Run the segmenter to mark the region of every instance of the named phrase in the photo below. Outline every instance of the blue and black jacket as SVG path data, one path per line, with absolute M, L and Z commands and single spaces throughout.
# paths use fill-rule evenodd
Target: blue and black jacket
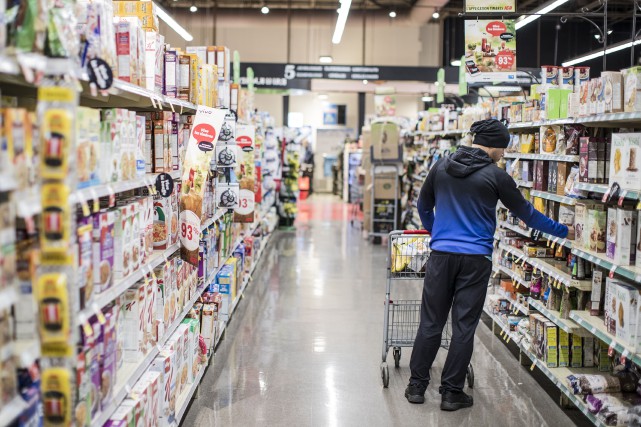
M 438 251 L 464 254 L 491 255 L 493 250 L 493 238 L 496 226 L 496 206 L 499 199 L 515 215 L 522 220 L 530 227 L 552 235 L 564 238 L 568 233 L 568 227 L 558 223 L 537 211 L 522 195 L 513 179 L 503 170 L 497 167 L 489 156 L 481 149 L 461 146 L 454 154 L 437 162 L 431 169 L 421 189 L 418 202 L 418 211 L 424 228 L 432 233 L 431 248 Z

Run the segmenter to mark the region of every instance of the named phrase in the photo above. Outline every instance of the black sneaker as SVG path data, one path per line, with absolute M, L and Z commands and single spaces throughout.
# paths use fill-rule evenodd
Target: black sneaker
M 421 404 L 425 402 L 425 398 L 424 396 L 427 386 L 419 383 L 409 383 L 405 391 L 405 396 L 410 403 Z
M 455 411 L 464 408 L 471 407 L 473 404 L 473 398 L 462 391 L 458 392 L 452 391 L 443 391 L 442 395 L 441 410 L 448 411 Z

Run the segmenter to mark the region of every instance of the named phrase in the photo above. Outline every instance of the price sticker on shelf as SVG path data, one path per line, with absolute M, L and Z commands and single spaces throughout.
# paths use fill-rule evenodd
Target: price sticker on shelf
M 79 323 L 80 323 L 84 333 L 85 337 L 91 337 L 93 334 L 93 329 L 83 314 L 82 314 L 78 317 Z
M 608 349 L 608 355 L 609 357 L 613 357 L 616 351 L 616 341 L 613 340 L 610 345 Z
M 625 197 L 627 194 L 627 190 L 622 190 L 618 200 L 618 206 L 623 206 L 623 204 Z
M 157 276 L 156 276 L 154 271 L 150 266 L 150 271 L 152 279 L 154 283 L 157 282 Z
M 101 325 L 104 325 L 106 323 L 106 319 L 104 315 L 96 303 L 95 302 L 92 306 L 92 309 L 96 315 L 97 319 Z
M 163 253 L 163 256 L 166 269 L 167 268 L 169 268 L 170 264 L 166 253 Z
M 157 97 L 157 108 L 160 110 L 162 110 L 163 106 L 163 102 L 161 98 L 158 95 Z
M 538 270 L 536 266 L 533 266 L 533 272 L 531 273 L 536 274 Z
M 107 187 L 108 197 L 108 205 L 109 207 L 113 207 L 115 204 L 116 196 L 115 198 L 115 193 L 112 187 L 108 185 Z
M 149 96 L 149 98 L 151 102 L 154 109 L 157 109 L 157 106 L 155 101 L 154 96 Z
M 175 113 L 175 111 L 173 102 L 169 102 L 170 107 L 172 111 L 172 113 Z
M 612 266 L 609 272 L 609 277 L 611 280 L 614 276 L 614 274 L 617 268 L 617 265 L 612 265 Z
M 536 362 L 534 360 L 532 364 L 530 367 L 530 371 L 533 371 L 536 366 Z
M 624 351 L 622 353 L 622 357 L 627 359 L 630 354 L 629 350 L 628 349 L 624 349 Z
M 96 192 L 94 188 L 90 188 L 90 192 L 92 203 L 92 212 L 97 213 L 100 209 L 99 197 L 98 197 Z
M 149 284 L 149 280 L 147 276 L 147 274 L 143 274 L 143 278 L 144 280 L 145 286 L 148 286 Z
M 511 337 L 510 336 L 506 334 L 507 338 L 506 343 L 509 343 L 511 339 Z
M 90 216 L 91 212 L 89 208 L 88 204 L 86 200 L 81 200 L 82 215 L 86 218 L 86 217 Z
M 501 330 L 499 336 L 502 337 L 504 337 L 502 336 L 506 333 L 505 332 L 504 330 Z

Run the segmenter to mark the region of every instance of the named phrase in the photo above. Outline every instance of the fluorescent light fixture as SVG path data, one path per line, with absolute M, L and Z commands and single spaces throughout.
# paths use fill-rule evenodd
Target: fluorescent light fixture
M 499 92 L 521 92 L 522 90 L 520 86 L 503 86 L 497 85 L 495 86 L 489 85 L 485 86 L 484 85 L 484 89 Z
M 264 5 L 261 9 L 261 13 L 264 14 L 268 14 L 270 11 L 269 7 L 265 6 Z
M 332 56 L 328 55 L 321 55 L 319 58 L 319 62 L 322 63 L 332 63 L 333 61 L 333 60 Z
M 189 12 L 195 13 L 198 9 L 196 5 L 191 5 L 193 6 L 190 6 L 189 10 L 191 11 Z
M 389 13 L 389 17 L 391 18 L 395 18 L 397 15 L 398 14 L 394 11 L 390 11 Z
M 335 29 L 332 40 L 332 44 L 340 44 L 344 30 L 349 12 L 351 5 L 351 0 L 340 0 L 340 7 L 338 10 L 338 16 Z
M 430 96 L 424 96 L 420 99 L 424 102 L 432 102 L 434 99 L 434 97 Z
M 368 83 L 368 80 L 365 79 L 361 82 L 365 85 L 369 84 Z
M 451 66 L 458 67 L 461 65 L 461 61 L 459 60 L 453 60 L 450 62 Z
M 517 21 L 515 25 L 515 29 L 517 30 L 536 20 L 540 18 L 540 16 L 548 13 L 562 5 L 568 2 L 570 0 L 556 0 L 548 5 L 541 8 L 541 9 L 531 11 L 536 15 L 527 15 L 529 16 L 522 15 Z
M 328 95 L 322 93 L 318 95 L 318 98 L 322 100 L 324 100 L 328 99 Z
M 595 39 L 599 40 L 601 39 L 601 35 L 600 34 L 596 34 L 594 35 Z M 613 32 L 612 28 L 611 30 L 610 28 L 607 32 L 608 35 L 611 35 Z
M 440 15 L 439 11 L 437 10 L 439 9 L 435 9 L 435 10 L 432 15 L 432 18 L 435 19 L 439 19 Z
M 585 55 L 562 63 L 562 66 L 570 66 L 578 64 L 594 59 L 602 57 L 604 54 L 604 50 L 600 50 L 595 52 L 591 53 Z M 618 45 L 614 45 L 606 49 L 605 51 L 605 55 L 631 48 L 634 44 L 634 46 L 641 44 L 641 40 L 637 40 L 634 42 L 628 42 Z
M 158 18 L 162 20 L 171 28 L 183 38 L 187 41 L 193 41 L 193 36 L 176 21 L 163 9 L 156 3 L 156 7 Z

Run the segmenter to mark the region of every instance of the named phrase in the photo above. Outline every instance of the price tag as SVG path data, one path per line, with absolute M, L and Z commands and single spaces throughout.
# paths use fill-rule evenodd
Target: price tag
M 500 274 L 500 270 L 496 270 L 494 274 L 493 273 L 493 278 L 495 278 Z
M 93 203 L 93 212 L 96 213 L 100 210 L 100 208 L 99 197 L 98 197 L 96 192 L 95 189 L 91 188 L 90 189 L 90 193 Z
M 33 216 L 28 216 L 24 218 L 24 219 L 27 232 L 30 236 L 36 233 L 35 222 Z
M 162 110 L 163 106 L 163 104 L 162 106 L 163 102 L 162 100 L 158 95 L 157 100 L 157 108 L 160 110 Z
M 637 210 L 641 210 L 641 202 L 640 200 L 636 207 Z
M 155 282 L 153 283 L 157 282 L 157 276 L 155 274 L 154 270 L 150 268 L 150 272 L 152 277 L 152 280 Z
M 530 367 L 530 371 L 533 371 L 536 365 L 536 363 L 534 360 L 532 364 Z
M 628 357 L 630 353 L 628 349 L 624 349 L 623 353 L 622 351 L 622 356 L 623 358 L 627 358 Z
M 506 343 L 509 343 L 511 339 L 511 337 L 510 336 L 506 334 L 507 338 Z
M 115 193 L 112 187 L 108 185 L 107 187 L 108 195 L 108 205 L 109 207 L 113 207 L 115 204 Z
M 88 204 L 86 200 L 81 200 L 81 204 L 83 217 L 88 217 L 91 213 Z
M 499 335 L 500 337 L 504 337 L 503 336 L 505 333 L 504 329 L 503 331 L 502 329 Z
M 613 357 L 615 352 L 616 343 L 617 342 L 613 340 L 608 349 L 608 355 L 609 357 Z
M 84 315 L 80 315 L 79 317 L 79 321 L 82 327 L 84 333 L 86 337 L 91 337 L 93 334 L 93 329 L 89 323 Z
M 154 109 L 157 109 L 156 100 L 155 102 L 154 96 L 150 96 L 149 98 L 151 102 Z
M 100 324 L 103 325 L 106 323 L 106 319 L 104 315 L 95 302 L 92 306 L 92 308 L 95 313 Z
M 536 266 L 533 266 L 533 274 L 536 274 L 538 270 Z
M 495 63 L 499 69 L 509 70 L 513 68 L 515 60 L 514 54 L 510 51 L 503 51 L 499 52 L 495 58 Z
M 146 286 L 150 285 L 149 284 L 149 280 L 146 273 L 145 275 L 144 273 L 143 277 L 145 285 Z
M 608 189 L 608 190 L 603 196 L 601 201 L 602 203 L 606 203 L 609 198 L 611 190 L 611 188 Z
M 627 195 L 627 190 L 622 190 L 618 200 L 618 206 L 622 206 L 626 195 Z
M 169 104 L 173 113 L 175 113 L 174 105 L 173 102 L 169 102 Z
M 609 272 L 609 278 L 611 278 L 611 280 L 614 276 L 615 270 L 616 272 L 617 267 L 616 265 L 612 265 L 612 266 Z

